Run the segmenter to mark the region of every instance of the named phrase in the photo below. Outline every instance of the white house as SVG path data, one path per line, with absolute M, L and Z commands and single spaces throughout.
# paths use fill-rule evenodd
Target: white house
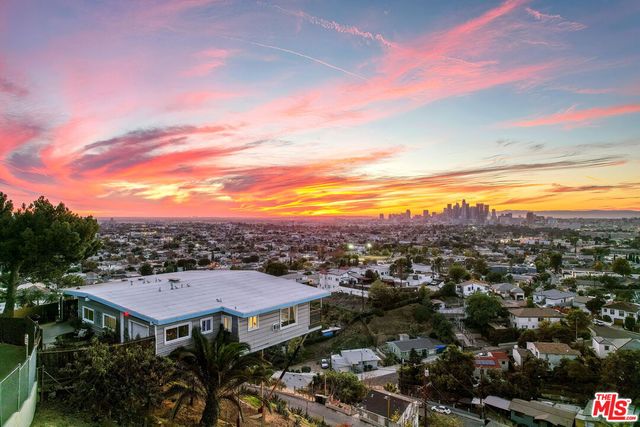
M 561 360 L 564 358 L 571 359 L 575 359 L 580 356 L 580 352 L 570 348 L 567 344 L 552 342 L 527 342 L 527 348 L 532 354 L 536 358 L 547 361 L 551 369 L 559 365 Z
M 519 308 L 509 309 L 509 319 L 511 326 L 520 329 L 536 329 L 539 327 L 539 323 L 543 321 L 547 321 L 551 323 L 559 322 L 564 316 L 562 313 L 556 310 L 548 308 L 540 308 L 537 307 L 533 308 Z
M 382 360 L 373 350 L 366 348 L 360 349 L 342 350 L 339 355 L 331 355 L 332 368 L 336 371 L 341 372 L 354 372 L 358 373 L 367 370 L 374 370 L 378 368 L 378 363 Z
M 592 348 L 598 357 L 603 358 L 607 357 L 609 354 L 622 349 L 635 350 L 640 349 L 640 334 L 616 328 L 603 327 L 599 326 L 593 326 L 589 328 L 592 336 Z
M 321 272 L 319 275 L 318 288 L 331 291 L 331 290 L 348 283 L 351 279 L 351 275 L 350 275 L 348 270 L 332 269 L 325 272 Z
M 491 285 L 491 290 L 496 294 L 500 296 L 505 299 L 512 299 L 518 301 L 525 300 L 525 294 L 523 290 L 517 286 L 510 283 L 500 283 Z
M 608 315 L 614 322 L 619 323 L 623 323 L 626 317 L 633 317 L 637 320 L 640 320 L 640 305 L 632 303 L 626 302 L 612 302 L 604 305 L 601 309 L 601 315 L 603 316 Z
M 533 296 L 533 300 L 535 304 L 543 305 L 548 307 L 565 306 L 570 306 L 576 294 L 569 292 L 562 291 L 555 289 L 547 290 L 538 292 L 534 292 Z
M 467 297 L 477 292 L 485 293 L 489 293 L 490 287 L 488 284 L 480 281 L 469 280 L 456 285 L 456 291 L 460 296 Z

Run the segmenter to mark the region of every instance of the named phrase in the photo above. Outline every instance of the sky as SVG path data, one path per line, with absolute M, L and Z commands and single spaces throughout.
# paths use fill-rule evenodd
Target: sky
M 404 211 L 441 210 L 444 204 L 462 200 L 485 203 L 498 210 L 535 210 L 640 209 L 640 1 L 501 1 L 233 1 L 229 0 L 137 1 L 7 0 L 0 2 L 0 189 L 17 204 L 28 203 L 42 195 L 84 214 L 103 216 L 204 216 L 245 217 L 371 215 Z

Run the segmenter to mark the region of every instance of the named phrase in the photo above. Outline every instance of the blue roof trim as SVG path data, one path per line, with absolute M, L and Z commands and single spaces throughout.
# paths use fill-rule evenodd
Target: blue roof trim
M 147 316 L 119 305 L 111 302 L 102 298 L 84 292 L 71 290 L 63 290 L 63 294 L 71 295 L 80 298 L 88 298 L 93 301 L 97 302 L 122 312 L 127 312 L 131 315 L 138 318 L 146 321 L 153 325 L 158 323 L 157 319 Z
M 223 306 L 184 315 L 165 319 L 157 319 L 147 316 L 101 298 L 85 292 L 74 290 L 63 290 L 63 294 L 71 295 L 81 298 L 87 298 L 123 312 L 127 312 L 134 316 L 153 324 L 162 325 L 204 316 L 210 314 L 221 312 L 234 315 L 238 317 L 245 318 L 261 314 L 270 312 L 295 305 L 304 303 L 331 296 L 330 292 L 323 292 L 322 294 L 293 301 L 259 310 L 255 310 L 250 312 L 242 312 L 228 308 Z

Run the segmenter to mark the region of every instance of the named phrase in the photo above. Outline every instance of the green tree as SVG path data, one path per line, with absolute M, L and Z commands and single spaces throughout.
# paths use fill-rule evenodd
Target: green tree
M 624 319 L 624 328 L 631 331 L 634 331 L 636 325 L 636 321 L 634 317 L 633 316 L 629 316 Z
M 153 267 L 148 263 L 143 263 L 140 268 L 140 274 L 143 276 L 148 276 L 153 274 Z
M 283 263 L 275 261 L 270 261 L 266 263 L 264 269 L 265 273 L 275 276 L 280 276 L 284 275 L 288 273 L 289 269 L 287 265 Z
M 601 377 L 600 382 L 603 390 L 617 391 L 622 397 L 632 399 L 635 405 L 640 404 L 640 350 L 618 350 L 617 352 L 609 354 L 602 364 Z
M 588 327 L 591 323 L 591 321 L 588 314 L 580 309 L 574 308 L 569 311 L 566 316 L 566 320 L 570 329 L 574 331 L 582 332 L 587 330 Z
M 502 310 L 502 306 L 499 300 L 494 296 L 478 292 L 476 292 L 467 299 L 466 304 L 465 311 L 470 322 L 476 326 L 482 328 L 484 328 L 490 321 L 498 316 Z
M 0 270 L 8 274 L 5 281 L 6 291 L 6 303 L 3 315 L 7 317 L 13 317 L 17 287 L 22 277 L 48 282 L 57 280 L 65 274 L 71 264 L 80 262 L 96 252 L 99 244 L 95 237 L 98 230 L 98 223 L 91 217 L 81 217 L 71 211 L 62 203 L 54 207 L 44 196 L 27 206 L 16 209 L 4 193 L 0 193 Z
M 385 308 L 391 306 L 397 299 L 397 290 L 381 281 L 377 279 L 377 281 L 373 283 L 369 290 L 369 298 L 373 307 L 380 308 Z
M 472 354 L 460 351 L 456 346 L 450 345 L 442 354 L 440 358 L 428 366 L 429 372 L 429 380 L 433 383 L 434 389 L 441 393 L 443 399 L 458 399 L 461 397 L 471 397 L 473 394 L 473 388 L 474 358 Z
M 315 389 L 324 388 L 325 380 L 329 394 L 331 394 L 343 403 L 352 404 L 360 402 L 366 396 L 366 387 L 362 381 L 360 381 L 356 375 L 350 372 L 342 372 L 330 371 L 323 374 L 318 374 L 314 376 L 312 384 Z
M 114 421 L 119 425 L 144 425 L 146 417 L 152 409 L 159 406 L 163 399 L 163 388 L 167 382 L 172 365 L 169 359 L 155 356 L 153 347 L 141 345 L 132 345 L 111 347 L 94 339 L 87 350 L 79 353 L 77 357 L 63 372 L 73 378 L 70 393 L 65 393 L 60 396 L 67 400 L 71 408 L 81 409 L 97 417 Z
M 224 333 L 219 333 L 212 341 L 205 337 L 197 327 L 193 332 L 193 349 L 179 348 L 172 355 L 176 360 L 178 368 L 172 378 L 167 395 L 177 397 L 172 416 L 175 416 L 184 403 L 199 399 L 205 403 L 199 424 L 201 426 L 216 426 L 220 413 L 220 405 L 223 400 L 228 401 L 241 411 L 241 406 L 238 395 L 240 387 L 249 382 L 258 383 L 269 378 L 269 374 L 266 362 L 256 353 L 247 353 L 250 349 L 248 343 L 228 342 Z
M 589 300 L 585 305 L 588 310 L 593 314 L 599 314 L 603 305 L 607 302 L 606 301 L 601 295 L 597 295 L 592 299 Z
M 465 267 L 459 264 L 454 264 L 449 267 L 448 274 L 450 279 L 456 283 L 460 283 L 462 280 L 466 280 L 470 278 L 470 274 Z
M 445 343 L 453 343 L 455 340 L 455 335 L 452 324 L 445 316 L 440 313 L 434 313 L 432 317 L 432 324 L 433 334 L 436 338 Z
M 549 255 L 549 266 L 553 269 L 555 273 L 559 273 L 559 272 L 562 267 L 562 254 L 557 252 L 554 252 Z
M 626 259 L 622 258 L 616 258 L 613 262 L 611 268 L 612 266 L 612 271 L 623 276 L 627 276 L 631 274 L 632 270 L 630 265 L 628 261 Z

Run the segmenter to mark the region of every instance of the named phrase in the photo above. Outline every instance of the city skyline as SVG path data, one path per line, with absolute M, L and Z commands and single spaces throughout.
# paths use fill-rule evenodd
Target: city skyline
M 450 4 L 414 2 L 247 2 L 191 0 L 149 4 L 125 2 L 3 2 L 0 6 L 0 189 L 17 203 L 27 203 L 42 195 L 54 202 L 62 201 L 78 212 L 103 217 L 181 217 L 376 216 L 380 213 L 438 211 L 450 201 L 466 199 L 469 204 L 483 203 L 498 211 L 640 211 L 640 50 L 635 42 L 640 36 L 640 3 L 625 0 L 614 4 L 515 0 Z

